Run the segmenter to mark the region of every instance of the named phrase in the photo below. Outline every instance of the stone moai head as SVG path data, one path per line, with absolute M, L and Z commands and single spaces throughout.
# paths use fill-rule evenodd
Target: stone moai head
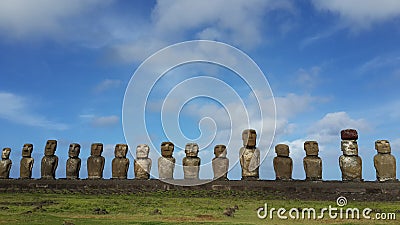
M 24 144 L 22 151 L 22 156 L 25 157 L 31 157 L 31 156 L 33 149 L 33 144 Z
M 216 145 L 214 148 L 214 153 L 216 158 L 225 158 L 227 154 L 226 147 L 225 145 Z
M 101 156 L 101 155 L 103 151 L 103 144 L 101 143 L 93 143 L 91 146 L 91 155 L 94 156 Z
M 318 143 L 315 141 L 306 141 L 304 144 L 304 150 L 306 151 L 306 155 L 309 156 L 318 156 L 319 148 Z
M 2 153 L 2 159 L 9 159 L 10 154 L 11 150 L 11 148 L 3 148 Z
M 163 157 L 172 157 L 174 149 L 174 144 L 171 142 L 162 142 L 161 145 L 161 153 Z
M 57 141 L 55 140 L 49 140 L 46 142 L 45 151 L 45 156 L 53 156 L 55 153 L 57 146 Z
M 341 140 L 342 138 L 341 145 L 341 149 L 344 155 L 353 156 L 358 155 L 358 143 L 357 145 L 358 134 L 356 130 L 352 129 L 341 130 Z
M 198 146 L 196 143 L 190 143 L 186 144 L 185 148 L 185 152 L 187 157 L 197 157 L 199 151 L 199 147 Z
M 279 144 L 275 146 L 275 151 L 277 155 L 277 156 L 288 157 L 289 157 L 289 146 L 285 144 Z
M 144 144 L 141 144 L 137 146 L 136 151 L 136 156 L 138 159 L 143 158 L 148 158 L 149 153 L 150 149 L 148 145 Z
M 118 144 L 115 146 L 115 150 L 114 153 L 116 158 L 126 158 L 127 153 L 128 149 L 128 145 L 126 144 Z
M 252 148 L 256 147 L 256 141 L 257 135 L 255 130 L 253 129 L 247 129 L 242 132 L 242 136 L 243 144 L 245 147 Z
M 382 153 L 385 154 L 387 153 L 391 153 L 391 148 L 390 144 L 388 140 L 377 140 L 375 143 L 375 149 L 376 149 L 378 153 Z
M 80 153 L 80 149 L 81 147 L 80 145 L 76 143 L 73 143 L 69 145 L 69 150 L 68 154 L 70 158 L 78 158 Z

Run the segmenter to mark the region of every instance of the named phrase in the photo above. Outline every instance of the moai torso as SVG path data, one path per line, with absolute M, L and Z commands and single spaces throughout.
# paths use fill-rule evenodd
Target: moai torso
M 41 164 L 41 179 L 55 179 L 55 175 L 56 169 L 58 165 L 58 157 L 54 155 L 57 147 L 57 141 L 55 140 L 48 140 L 46 144 L 45 151 L 45 155 L 42 159 Z
M 227 175 L 229 167 L 229 160 L 226 156 L 227 153 L 225 145 L 216 145 L 214 149 L 215 158 L 212 161 L 212 166 L 214 175 L 214 179 L 227 180 L 228 180 Z
M 174 145 L 172 142 L 163 142 L 161 145 L 161 152 L 162 156 L 158 158 L 158 167 L 159 179 L 173 179 L 173 175 L 175 166 L 175 158 L 173 157 Z
M 293 163 L 291 158 L 289 156 L 289 146 L 284 144 L 279 144 L 275 146 L 275 151 L 277 155 L 274 159 L 273 162 L 274 169 L 276 176 L 276 180 L 291 180 L 292 178 Z
M 259 178 L 260 151 L 256 146 L 256 131 L 252 129 L 247 129 L 242 132 L 242 138 L 244 147 L 241 148 L 239 152 L 239 157 L 242 170 L 242 180 L 246 180 L 250 179 L 250 180 Z
M 150 179 L 150 174 L 152 162 L 152 160 L 148 157 L 150 149 L 148 145 L 144 144 L 142 144 L 137 146 L 136 153 L 136 158 L 134 161 L 134 167 L 135 179 Z
M 387 181 L 395 181 L 396 179 L 396 161 L 395 157 L 391 154 L 391 148 L 389 142 L 386 140 L 379 140 L 375 142 L 375 149 L 376 149 L 378 153 L 374 157 L 374 166 L 376 170 L 376 174 L 377 180 L 382 182 Z
M 320 157 L 318 157 L 319 147 L 318 148 L 318 143 L 315 141 L 306 141 L 304 144 L 304 149 L 306 152 L 306 157 L 304 157 L 303 162 L 304 169 L 306 174 L 306 180 L 322 180 L 322 161 Z
M 66 178 L 69 179 L 79 179 L 79 174 L 81 166 L 81 159 L 79 158 L 80 150 L 80 145 L 76 143 L 72 143 L 74 144 L 70 144 L 69 149 L 69 159 L 67 160 L 66 167 Z
M 124 144 L 117 144 L 115 147 L 115 157 L 112 161 L 112 178 L 115 179 L 127 179 L 127 175 L 129 167 L 130 160 L 126 157 L 128 149 L 128 145 Z
M 9 158 L 11 150 L 10 148 L 4 148 L 2 151 L 2 159 L 0 162 L 0 179 L 9 179 L 10 169 L 11 171 L 12 162 Z
M 91 145 L 91 155 L 87 160 L 87 165 L 88 179 L 102 179 L 103 177 L 103 173 L 105 162 L 105 158 L 101 155 L 103 151 L 103 144 L 101 143 L 95 143 Z
M 34 160 L 31 156 L 33 149 L 33 145 L 31 144 L 24 144 L 22 151 L 22 158 L 20 162 L 20 178 L 23 179 L 31 179 L 32 177 L 32 170 L 34 162 Z
M 190 143 L 186 144 L 185 149 L 186 157 L 183 158 L 183 163 L 184 179 L 199 179 L 199 173 L 201 160 L 198 156 L 199 146 L 195 143 Z
M 339 163 L 342 174 L 342 181 L 362 181 L 362 161 L 358 154 L 358 146 L 357 142 L 358 136 L 357 131 L 352 129 L 341 130 L 341 147 L 343 154 L 339 159 Z

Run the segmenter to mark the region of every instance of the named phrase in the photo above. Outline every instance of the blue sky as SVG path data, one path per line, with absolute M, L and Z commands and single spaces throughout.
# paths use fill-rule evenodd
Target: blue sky
M 125 91 L 132 76 L 142 62 L 152 54 L 172 44 L 199 39 L 223 42 L 243 51 L 259 66 L 269 83 L 275 97 L 276 107 L 276 134 L 272 146 L 278 143 L 289 144 L 294 164 L 293 178 L 304 179 L 302 160 L 305 154 L 302 147 L 304 140 L 317 140 L 320 145 L 320 155 L 323 160 L 323 179 L 340 179 L 338 160 L 340 154 L 340 129 L 355 128 L 359 131 L 359 153 L 363 160 L 363 178 L 374 181 L 375 175 L 372 159 L 375 153 L 374 140 L 387 139 L 391 142 L 393 156 L 400 157 L 400 139 L 398 128 L 400 121 L 399 83 L 400 79 L 400 2 L 395 0 L 269 1 L 109 1 L 5 1 L 0 2 L 0 52 L 0 147 L 11 147 L 13 164 L 11 176 L 17 179 L 23 143 L 34 143 L 34 178 L 40 177 L 40 163 L 47 139 L 57 139 L 60 161 L 56 177 L 64 177 L 69 143 L 77 142 L 82 145 L 81 157 L 84 162 L 80 177 L 86 177 L 86 160 L 90 153 L 90 143 L 104 142 L 106 160 L 105 177 L 110 178 L 114 144 L 126 142 L 122 122 L 122 109 Z M 242 115 L 225 109 L 219 100 L 226 100 L 228 106 L 234 107 L 240 101 L 226 96 L 215 100 L 206 97 L 194 99 L 176 107 L 182 107 L 182 111 L 177 111 L 173 101 L 164 109 L 168 112 L 180 112 L 178 120 L 184 136 L 173 138 L 179 144 L 174 155 L 181 163 L 183 143 L 199 139 L 201 161 L 206 165 L 212 158 L 213 144 L 231 144 L 228 155 L 233 165 L 237 159 L 236 153 L 241 146 L 241 127 L 229 127 L 229 120 L 240 120 Z M 257 106 L 252 100 L 251 89 L 242 84 L 232 71 L 221 66 L 204 63 L 194 63 L 172 69 L 158 81 L 147 100 L 146 123 L 149 132 L 153 163 L 152 173 L 156 174 L 159 146 L 166 138 L 160 119 L 160 106 L 169 92 L 181 82 L 200 76 L 211 76 L 226 82 L 245 103 L 251 115 Z M 275 153 L 269 150 L 270 143 L 259 140 L 259 149 L 267 155 L 260 168 L 260 176 L 264 179 L 273 179 L 272 159 Z M 144 131 L 129 141 L 131 150 L 149 138 Z M 218 93 L 218 84 L 197 83 L 203 92 Z M 234 165 L 228 176 L 232 179 L 240 179 L 240 167 Z M 209 167 L 203 167 L 201 176 L 208 179 L 211 175 Z M 185 89 L 179 96 L 191 97 L 191 89 Z M 273 129 L 271 123 L 263 121 L 265 132 Z M 133 178 L 133 158 L 130 154 L 131 164 L 128 177 Z M 145 76 L 135 86 L 147 81 Z M 171 96 L 168 100 L 176 100 L 180 98 Z M 138 106 L 138 112 L 143 112 L 143 108 Z M 175 177 L 182 176 L 178 170 Z

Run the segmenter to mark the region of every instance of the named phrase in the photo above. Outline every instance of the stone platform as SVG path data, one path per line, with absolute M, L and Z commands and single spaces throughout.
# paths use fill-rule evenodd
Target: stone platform
M 184 195 L 203 197 L 217 195 L 249 196 L 253 196 L 257 198 L 274 199 L 292 199 L 315 200 L 334 200 L 339 196 L 343 196 L 355 201 L 400 201 L 400 182 L 395 182 L 385 183 L 368 181 L 364 182 L 320 181 L 302 181 L 298 180 L 290 181 L 275 181 L 265 180 L 243 181 L 239 180 L 223 181 L 214 181 L 195 186 L 183 186 L 170 184 L 159 180 L 70 180 L 63 179 L 53 180 L 48 180 L 32 179 L 30 180 L 12 179 L 0 180 L 0 193 L 61 193 L 104 194 L 129 194 L 153 192 L 175 192 Z M 185 180 L 176 180 L 177 183 L 188 185 Z

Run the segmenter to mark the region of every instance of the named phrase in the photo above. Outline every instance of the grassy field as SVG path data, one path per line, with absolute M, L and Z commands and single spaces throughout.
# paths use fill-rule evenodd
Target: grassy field
M 258 196 L 244 195 L 228 192 L 219 194 L 197 191 L 170 191 L 168 192 L 140 193 L 133 195 L 89 195 L 65 193 L 55 194 L 40 193 L 12 194 L 0 194 L 0 224 L 97 224 L 178 224 L 322 224 L 399 224 L 399 216 L 400 202 L 352 202 L 350 197 L 347 208 L 356 207 L 362 209 L 367 207 L 372 209 L 371 217 L 373 218 L 376 212 L 380 213 L 389 212 L 397 212 L 395 220 L 339 219 L 330 219 L 326 213 L 324 219 L 312 220 L 302 219 L 296 220 L 292 219 L 284 220 L 277 219 L 276 212 L 273 219 L 258 219 L 257 214 L 257 209 L 267 203 L 269 208 L 278 208 L 282 207 L 286 209 L 295 208 L 301 209 L 309 207 L 314 207 L 317 211 L 328 206 L 336 207 L 336 200 L 329 201 L 277 200 L 277 196 Z M 239 208 L 232 218 L 222 214 L 227 207 L 234 207 L 236 204 Z

